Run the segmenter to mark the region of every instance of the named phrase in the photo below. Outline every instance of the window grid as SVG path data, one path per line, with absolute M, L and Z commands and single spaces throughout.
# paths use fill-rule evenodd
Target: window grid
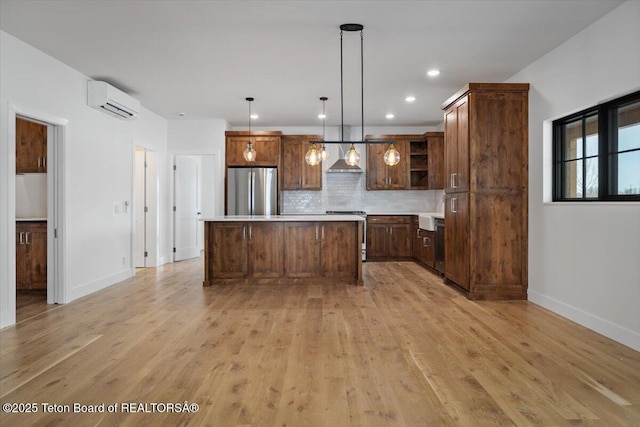
M 595 107 L 590 108 L 555 121 L 553 125 L 553 201 L 640 201 L 640 194 L 618 194 L 619 156 L 629 153 L 640 152 L 640 144 L 618 151 L 618 112 L 622 107 L 640 103 L 640 91 Z M 581 125 L 580 146 L 581 154 L 576 145 L 576 153 L 572 158 L 567 151 L 570 141 L 567 141 L 567 128 L 579 121 Z M 569 177 L 571 163 L 582 166 L 579 172 L 581 182 L 575 177 L 575 188 L 571 186 Z M 588 155 L 587 137 L 597 135 L 597 153 Z M 597 116 L 597 132 L 588 135 L 587 122 Z M 596 159 L 596 183 L 593 183 L 593 177 L 589 175 L 590 169 L 593 175 L 592 159 Z M 593 185 L 597 185 L 597 192 L 593 192 Z M 637 189 L 632 188 L 629 190 L 637 193 Z M 640 175 L 640 163 L 637 171 Z M 571 191 L 575 191 L 575 195 L 571 195 Z M 633 162 L 631 168 L 636 167 Z M 587 183 L 591 177 L 591 184 Z

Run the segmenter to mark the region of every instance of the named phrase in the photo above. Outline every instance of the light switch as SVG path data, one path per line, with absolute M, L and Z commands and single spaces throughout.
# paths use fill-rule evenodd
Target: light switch
M 114 209 L 113 211 L 115 215 L 122 213 L 121 212 L 121 208 L 119 203 L 115 203 L 114 205 Z

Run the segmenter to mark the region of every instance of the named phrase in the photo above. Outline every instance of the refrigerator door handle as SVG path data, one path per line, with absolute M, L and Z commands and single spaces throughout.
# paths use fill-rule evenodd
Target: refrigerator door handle
M 251 215 L 255 215 L 256 213 L 256 171 L 252 169 L 251 170 Z
M 247 185 L 247 213 L 250 215 L 254 214 L 253 213 L 253 205 L 252 201 L 253 197 L 253 193 L 252 188 L 253 185 L 252 172 L 250 168 L 247 173 L 248 174 Z

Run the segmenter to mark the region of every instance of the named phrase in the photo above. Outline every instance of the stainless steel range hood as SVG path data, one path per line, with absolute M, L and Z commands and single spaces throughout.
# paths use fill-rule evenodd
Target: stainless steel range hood
M 340 157 L 327 171 L 327 173 L 362 173 L 365 171 L 358 166 L 354 166 L 348 165 L 344 159 Z
M 350 137 L 351 126 L 344 126 L 339 130 L 340 134 L 340 141 L 345 142 L 340 144 L 339 143 L 338 152 L 339 157 L 333 165 L 328 168 L 327 173 L 364 173 L 363 169 L 358 166 L 354 166 L 348 165 L 344 159 L 345 154 L 348 150 L 351 144 L 349 141 Z

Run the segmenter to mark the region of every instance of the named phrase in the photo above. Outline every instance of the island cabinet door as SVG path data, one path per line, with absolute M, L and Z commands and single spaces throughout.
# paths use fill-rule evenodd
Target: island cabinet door
M 285 277 L 293 278 L 317 277 L 320 275 L 319 246 L 321 227 L 319 223 L 303 222 L 291 222 L 284 225 L 284 236 Z
M 321 225 L 321 248 L 320 255 L 323 277 L 348 278 L 357 278 L 357 269 L 358 257 L 362 256 L 359 249 L 360 243 L 358 240 L 357 227 L 357 223 L 353 222 L 329 222 Z
M 213 269 L 212 278 L 243 278 L 247 277 L 248 271 L 248 249 L 247 245 L 248 241 L 248 228 L 246 223 L 227 222 L 225 223 L 217 223 L 210 229 L 212 246 L 211 251 L 212 260 L 211 264 Z
M 256 222 L 248 224 L 249 253 L 248 258 L 250 267 L 249 269 L 251 277 L 262 278 L 269 278 L 282 277 L 284 274 L 284 265 L 283 240 L 284 236 L 283 231 L 284 227 L 282 222 L 274 223 L 261 223 Z

